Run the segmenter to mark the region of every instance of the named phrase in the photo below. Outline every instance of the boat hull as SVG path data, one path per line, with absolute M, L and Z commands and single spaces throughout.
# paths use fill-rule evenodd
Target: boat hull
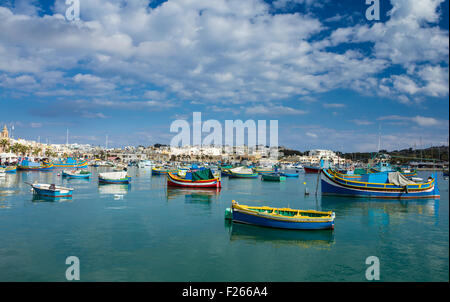
M 9 166 L 5 167 L 2 168 L 6 168 L 4 170 L 4 173 L 16 173 L 17 169 L 17 167 L 13 166 Z
M 259 174 L 257 173 L 248 174 L 244 173 L 235 173 L 230 171 L 229 177 L 232 178 L 258 178 L 259 176 Z
M 336 195 L 356 197 L 398 199 L 402 199 L 409 198 L 413 199 L 420 198 L 440 198 L 439 190 L 435 182 L 426 184 L 408 185 L 407 188 L 396 186 L 389 184 L 366 183 L 344 179 L 335 178 L 335 177 L 326 171 L 323 171 L 321 178 L 321 189 L 323 195 Z
M 47 188 L 36 186 L 32 186 L 33 189 L 35 194 L 41 196 L 54 198 L 67 197 L 72 197 L 73 189 L 52 190 L 47 189 Z
M 295 177 L 299 177 L 299 174 L 295 173 L 281 173 L 282 176 L 293 178 Z
M 310 173 L 315 173 L 315 174 L 319 173 L 320 169 L 321 168 L 317 167 L 304 166 L 304 172 L 307 173 L 312 174 Z
M 265 174 L 266 175 L 262 175 L 261 180 L 266 181 L 273 181 L 278 182 L 287 180 L 285 176 L 276 176 Z
M 107 179 L 99 177 L 99 183 L 106 184 L 129 184 L 131 181 L 131 177 L 127 177 L 122 179 Z
M 37 167 L 29 166 L 19 166 L 18 165 L 17 170 L 24 171 L 48 171 L 53 169 L 54 168 L 53 164 L 45 164 L 47 165 L 42 165 Z
M 91 174 L 92 173 L 84 174 L 71 174 L 63 172 L 62 175 L 64 177 L 70 178 L 83 179 L 90 178 Z

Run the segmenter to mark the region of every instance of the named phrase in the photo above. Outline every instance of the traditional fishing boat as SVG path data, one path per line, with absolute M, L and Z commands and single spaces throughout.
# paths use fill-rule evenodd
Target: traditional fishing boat
M 124 171 L 122 172 L 111 172 L 99 173 L 98 180 L 99 178 L 99 183 L 116 184 L 127 184 L 131 182 L 131 177 L 127 174 L 128 173 Z
M 20 164 L 17 166 L 17 170 L 26 171 L 47 171 L 53 169 L 54 167 L 52 163 L 48 162 L 39 163 L 35 162 L 31 162 L 27 160 L 22 160 Z
M 227 170 L 227 173 L 229 173 L 229 177 L 232 178 L 258 178 L 258 173 L 253 172 L 253 170 L 249 168 L 243 167 L 236 167 L 238 168 L 234 168 Z
M 372 173 L 364 175 L 360 180 L 352 180 L 343 178 L 337 173 L 331 169 L 323 169 L 321 176 L 321 182 L 322 194 L 327 195 L 341 195 L 357 197 L 390 198 L 440 198 L 439 190 L 436 181 L 436 173 L 425 182 L 418 183 L 408 179 L 399 172 L 377 173 Z
M 234 222 L 256 225 L 266 227 L 288 229 L 305 230 L 334 229 L 334 225 L 335 213 L 330 211 L 327 212 L 311 210 L 299 210 L 287 208 L 276 208 L 264 206 L 260 207 L 253 207 L 239 204 L 233 200 L 231 208 L 226 208 L 225 218 L 230 219 Z
M 74 189 L 60 186 L 56 186 L 55 184 L 28 184 L 33 188 L 34 194 L 41 196 L 51 197 L 55 198 L 60 197 L 71 197 Z
M 68 157 L 65 161 L 61 160 L 52 163 L 55 168 L 78 168 L 87 167 L 88 165 L 88 161 L 86 160 L 80 160 L 78 161 L 70 157 Z
M 90 161 L 89 164 L 90 166 L 95 167 L 99 167 L 101 164 L 101 160 L 99 159 L 94 159 Z
M 62 175 L 63 177 L 72 178 L 88 178 L 91 176 L 91 172 L 83 170 L 64 170 L 62 171 Z
M 222 178 L 224 176 L 229 176 L 231 175 L 231 171 L 230 173 L 229 169 L 223 169 L 220 171 L 221 173 Z
M 220 167 L 219 165 L 219 170 L 224 170 L 233 168 L 233 166 L 231 165 L 221 165 Z
M 261 180 L 266 181 L 284 181 L 286 180 L 286 176 L 283 176 L 279 173 L 271 173 L 267 174 L 262 174 L 261 179 Z
M 220 178 L 214 176 L 210 169 L 203 169 L 198 171 L 190 172 L 186 172 L 184 177 L 179 176 L 174 173 L 170 172 L 167 173 L 167 186 L 183 187 L 190 188 L 221 188 L 221 183 Z
M 0 170 L 3 170 L 4 173 L 16 173 L 17 169 L 17 167 L 15 166 L 2 166 L 1 165 Z
M 154 167 L 150 170 L 152 171 L 152 175 L 161 175 L 166 174 L 170 172 L 176 173 L 176 169 L 172 169 L 168 167 Z

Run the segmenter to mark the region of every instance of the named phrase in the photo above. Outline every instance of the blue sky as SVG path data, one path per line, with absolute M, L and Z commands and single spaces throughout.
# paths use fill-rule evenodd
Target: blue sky
M 345 151 L 375 151 L 378 147 L 378 137 L 381 132 L 381 147 L 390 150 L 413 147 L 446 144 L 449 130 L 448 60 L 449 0 L 380 0 L 380 21 L 367 21 L 365 0 L 332 1 L 292 0 L 263 1 L 218 0 L 134 1 L 80 0 L 80 20 L 72 23 L 64 17 L 68 6 L 62 1 L 0 0 L 0 124 L 14 125 L 14 136 L 54 143 L 64 143 L 67 127 L 70 132 L 70 141 L 104 146 L 107 134 L 110 146 L 166 144 L 175 135 L 168 130 L 175 119 L 192 119 L 193 111 L 202 112 L 202 120 L 215 119 L 224 124 L 226 119 L 279 120 L 279 144 L 299 150 L 322 148 Z

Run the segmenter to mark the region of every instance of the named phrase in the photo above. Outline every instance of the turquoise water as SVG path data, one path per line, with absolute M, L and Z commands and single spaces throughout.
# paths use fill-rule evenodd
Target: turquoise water
M 449 281 L 449 234 L 448 181 L 439 176 L 440 200 L 371 200 L 321 196 L 315 197 L 317 175 L 300 174 L 300 178 L 288 178 L 284 183 L 264 182 L 259 179 L 224 179 L 221 191 L 172 189 L 167 189 L 165 176 L 151 176 L 150 170 L 131 168 L 129 174 L 133 177 L 131 186 L 115 185 L 98 185 L 97 174 L 107 168 L 89 168 L 94 176 L 89 180 L 64 180 L 54 172 L 20 172 L 8 175 L 0 181 L 0 281 L 65 281 L 66 261 L 67 256 L 77 256 L 80 261 L 80 281 L 365 281 L 366 258 L 373 255 L 380 259 L 380 281 Z M 333 210 L 336 214 L 335 231 L 296 231 L 278 230 L 228 223 L 224 220 L 224 212 L 233 199 L 242 204 L 311 209 Z M 61 184 L 75 188 L 73 199 L 68 200 L 47 201 L 34 198 L 29 186 L 23 182 L 40 182 Z M 304 181 L 311 195 L 304 196 L 305 185 Z M 430 173 L 420 172 L 419 177 L 427 177 Z

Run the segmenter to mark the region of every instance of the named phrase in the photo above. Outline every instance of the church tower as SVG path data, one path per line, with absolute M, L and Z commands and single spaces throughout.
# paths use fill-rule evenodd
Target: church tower
M 4 127 L 1 133 L 1 138 L 5 138 L 7 139 L 9 138 L 9 134 L 6 126 L 5 124 Z

